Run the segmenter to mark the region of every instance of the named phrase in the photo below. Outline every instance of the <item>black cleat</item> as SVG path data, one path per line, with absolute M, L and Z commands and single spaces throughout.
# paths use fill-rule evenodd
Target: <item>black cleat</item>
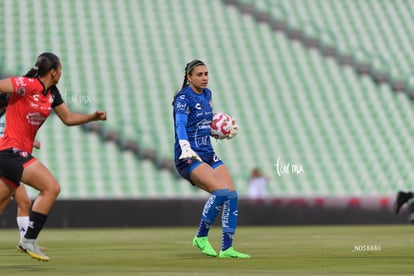
M 402 206 L 403 205 L 414 196 L 412 194 L 411 192 L 407 192 L 399 191 L 397 194 L 395 205 L 395 211 L 397 216 Z

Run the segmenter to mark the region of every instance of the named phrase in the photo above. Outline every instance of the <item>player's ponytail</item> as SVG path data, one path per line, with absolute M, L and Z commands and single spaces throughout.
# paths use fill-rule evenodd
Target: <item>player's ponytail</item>
M 32 67 L 24 76 L 25 77 L 32 78 L 36 78 L 38 75 L 38 67 L 36 66 Z
M 59 67 L 60 63 L 59 57 L 52 53 L 45 52 L 47 53 L 42 53 L 37 59 L 35 66 L 30 69 L 24 76 L 25 77 L 33 78 L 45 76 L 49 71 L 53 69 L 57 69 Z
M 184 89 L 187 84 L 187 77 L 188 76 L 184 75 L 184 79 L 181 87 L 181 90 Z

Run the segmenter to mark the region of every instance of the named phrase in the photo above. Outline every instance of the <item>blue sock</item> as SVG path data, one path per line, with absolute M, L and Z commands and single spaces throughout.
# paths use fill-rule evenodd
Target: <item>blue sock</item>
M 232 191 L 228 193 L 228 197 L 223 206 L 222 219 L 222 232 L 223 230 L 222 239 L 222 252 L 232 246 L 233 239 L 237 224 L 238 214 L 238 196 L 237 191 Z
M 200 223 L 197 235 L 197 237 L 203 237 L 207 236 L 211 225 L 213 224 L 226 199 L 228 194 L 228 189 L 220 189 L 212 192 L 210 198 L 206 202 L 204 206 Z

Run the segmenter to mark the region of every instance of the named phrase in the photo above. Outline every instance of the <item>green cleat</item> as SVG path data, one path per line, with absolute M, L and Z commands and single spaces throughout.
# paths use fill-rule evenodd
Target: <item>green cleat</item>
M 243 253 L 241 253 L 233 249 L 233 247 L 231 247 L 223 251 L 220 251 L 219 256 L 221 258 L 242 258 L 244 259 L 251 258 L 251 256 L 247 254 Z
M 208 256 L 216 257 L 217 255 L 217 253 L 211 245 L 208 240 L 208 238 L 207 236 L 203 237 L 199 237 L 195 236 L 193 240 L 193 246 L 199 248 L 203 254 L 207 255 Z
M 18 245 L 21 250 L 31 257 L 37 260 L 42 261 L 48 261 L 50 258 L 41 250 L 37 244 L 35 239 L 29 239 L 23 238 L 19 243 Z

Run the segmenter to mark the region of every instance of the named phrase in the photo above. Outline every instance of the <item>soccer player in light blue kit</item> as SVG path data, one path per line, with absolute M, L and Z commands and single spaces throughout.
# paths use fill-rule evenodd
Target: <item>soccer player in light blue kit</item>
M 175 129 L 175 162 L 176 168 L 180 175 L 194 185 L 212 194 L 204 206 L 198 231 L 193 240 L 193 245 L 201 250 L 205 255 L 223 258 L 251 258 L 248 254 L 237 252 L 232 245 L 237 224 L 238 208 L 238 195 L 229 172 L 225 165 L 215 153 L 210 141 L 210 124 L 213 116 L 212 103 L 212 93 L 207 87 L 209 78 L 207 66 L 201 60 L 193 60 L 186 65 L 183 85 L 181 90 L 175 95 L 173 103 L 174 109 L 173 113 Z M 222 243 L 219 255 L 211 245 L 208 239 L 208 231 L 222 209 Z M 237 133 L 238 127 L 234 120 L 232 131 L 227 138 L 232 139 Z

